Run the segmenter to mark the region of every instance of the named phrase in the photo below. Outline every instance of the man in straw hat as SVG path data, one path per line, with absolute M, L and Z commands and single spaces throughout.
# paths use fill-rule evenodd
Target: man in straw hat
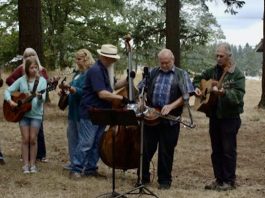
M 124 104 L 128 103 L 128 99 L 120 95 L 116 95 L 112 93 L 113 89 L 111 85 L 111 81 L 109 71 L 112 67 L 113 63 L 115 63 L 120 57 L 118 53 L 117 47 L 110 44 L 104 44 L 97 51 L 99 55 L 99 60 L 86 72 L 85 83 L 83 88 L 83 92 L 80 104 L 80 132 L 78 140 L 78 144 L 75 153 L 73 157 L 73 165 L 72 169 L 70 173 L 70 178 L 76 179 L 82 176 L 101 176 L 97 171 L 97 163 L 99 159 L 99 148 L 98 150 L 99 141 L 104 131 L 105 127 L 104 125 L 94 125 L 89 118 L 88 109 L 92 107 L 104 109 L 112 107 L 112 102 L 116 101 L 120 101 Z M 114 88 L 118 89 L 128 84 L 126 78 L 117 82 L 114 87 Z

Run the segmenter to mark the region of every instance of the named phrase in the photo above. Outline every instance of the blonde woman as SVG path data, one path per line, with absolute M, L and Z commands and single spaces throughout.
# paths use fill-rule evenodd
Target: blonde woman
M 32 106 L 31 110 L 25 113 L 24 117 L 20 120 L 19 124 L 22 138 L 22 156 L 24 164 L 22 168 L 25 174 L 30 173 L 36 173 L 37 169 L 35 164 L 37 152 L 37 135 L 42 123 L 43 113 L 43 104 L 45 100 L 46 92 L 41 94 L 40 91 L 46 89 L 47 83 L 44 77 L 39 76 L 39 64 L 35 56 L 31 56 L 25 59 L 25 74 L 21 77 L 16 80 L 10 87 L 5 90 L 4 98 L 12 107 L 16 107 L 18 104 L 12 100 L 11 95 L 14 92 L 19 90 L 20 92 L 29 94 L 35 92 L 37 96 L 33 98 L 31 102 Z M 38 81 L 38 83 L 35 82 Z
M 85 79 L 85 73 L 90 66 L 94 64 L 94 60 L 90 52 L 86 49 L 81 49 L 76 52 L 75 57 L 75 62 L 77 66 L 77 71 L 74 75 L 72 80 L 68 86 L 68 84 L 64 84 L 61 88 L 65 88 L 69 90 L 68 105 L 68 126 L 67 131 L 68 145 L 69 157 L 70 163 L 65 165 L 64 168 L 70 170 L 72 165 L 73 153 L 75 152 L 78 141 L 79 123 L 80 119 L 79 112 L 79 106 L 82 94 L 82 89 Z

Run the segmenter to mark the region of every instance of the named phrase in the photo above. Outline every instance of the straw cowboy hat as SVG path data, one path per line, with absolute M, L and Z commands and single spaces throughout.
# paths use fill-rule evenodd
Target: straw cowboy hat
M 118 53 L 117 47 L 113 45 L 109 44 L 105 44 L 101 46 L 101 49 L 97 49 L 97 51 L 99 55 L 107 57 L 116 59 L 120 59 L 120 56 L 116 53 Z

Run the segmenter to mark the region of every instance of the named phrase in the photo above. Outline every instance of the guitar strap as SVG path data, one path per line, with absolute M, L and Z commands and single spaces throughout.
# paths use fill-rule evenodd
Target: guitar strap
M 39 76 L 37 76 L 34 83 L 33 88 L 31 92 L 31 94 L 35 94 L 39 81 Z

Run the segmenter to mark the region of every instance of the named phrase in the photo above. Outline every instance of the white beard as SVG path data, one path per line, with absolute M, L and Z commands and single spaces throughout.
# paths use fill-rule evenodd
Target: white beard
M 113 90 L 114 90 L 114 75 L 115 77 L 114 72 L 114 65 L 112 64 L 111 66 L 107 67 L 108 74 L 109 76 L 110 84 Z

